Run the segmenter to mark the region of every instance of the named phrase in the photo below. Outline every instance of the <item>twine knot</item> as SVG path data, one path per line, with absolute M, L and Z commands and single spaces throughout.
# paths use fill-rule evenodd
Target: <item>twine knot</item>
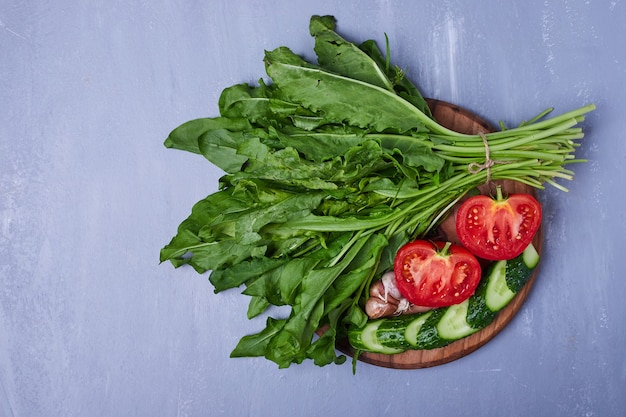
M 483 144 L 485 148 L 485 155 L 486 159 L 484 164 L 473 162 L 468 165 L 468 170 L 470 174 L 477 174 L 486 169 L 487 171 L 487 182 L 491 182 L 491 167 L 497 164 L 505 164 L 509 162 L 503 161 L 494 160 L 490 158 L 490 151 L 487 139 L 484 133 L 479 132 L 480 137 L 482 138 Z

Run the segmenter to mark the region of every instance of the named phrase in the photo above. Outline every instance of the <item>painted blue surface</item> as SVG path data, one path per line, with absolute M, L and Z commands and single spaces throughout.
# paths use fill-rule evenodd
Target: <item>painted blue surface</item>
M 622 416 L 626 411 L 626 326 L 625 205 L 626 127 L 626 3 L 622 1 L 390 1 L 144 1 L 0 1 L 0 416 L 387 416 Z M 255 83 L 263 75 L 263 50 L 285 45 L 310 58 L 313 50 L 307 24 L 311 14 L 334 14 L 342 34 L 353 40 L 377 39 L 381 44 L 389 36 L 393 60 L 408 72 L 426 95 L 462 105 L 493 122 L 517 123 L 552 105 L 558 114 L 593 101 L 598 107 L 584 122 L 586 137 L 577 155 L 589 162 L 574 167 L 576 177 L 567 194 L 552 188 L 540 193 L 545 205 L 545 251 L 540 274 L 526 303 L 510 325 L 489 344 L 461 360 L 431 369 L 398 371 L 360 364 L 354 377 L 348 365 L 319 368 L 309 363 L 281 370 L 263 359 L 229 359 L 229 353 L 242 335 L 260 330 L 263 323 L 245 318 L 248 299 L 233 291 L 215 295 L 206 279 L 185 268 L 178 270 L 158 262 L 158 253 L 195 202 L 216 189 L 220 172 L 198 156 L 165 149 L 161 144 L 171 129 L 192 118 L 217 115 L 217 98 L 224 87 L 241 82 Z

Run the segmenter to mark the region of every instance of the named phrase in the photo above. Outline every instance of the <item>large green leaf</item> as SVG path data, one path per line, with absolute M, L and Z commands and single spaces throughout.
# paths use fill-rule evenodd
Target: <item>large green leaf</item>
M 355 44 L 347 41 L 335 32 L 335 19 L 330 16 L 312 16 L 309 27 L 311 35 L 315 37 L 315 45 L 314 49 L 318 58 L 318 64 L 326 70 L 380 87 L 393 92 L 393 86 L 382 69 L 378 66 L 376 62 Z
M 284 46 L 265 53 L 266 72 L 289 99 L 315 112 L 322 112 L 326 118 L 337 123 L 344 123 L 381 132 L 388 130 L 396 132 L 417 131 L 425 129 L 424 120 L 426 116 L 409 102 L 399 97 L 395 93 L 371 84 L 332 73 L 308 63 Z

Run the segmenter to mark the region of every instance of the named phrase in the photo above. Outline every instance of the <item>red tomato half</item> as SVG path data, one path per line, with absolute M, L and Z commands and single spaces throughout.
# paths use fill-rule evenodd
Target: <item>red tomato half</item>
M 540 227 L 542 214 L 540 203 L 532 196 L 528 194 L 512 194 L 506 198 L 502 197 L 501 191 L 498 187 L 496 199 L 484 195 L 472 196 L 459 207 L 456 218 L 456 227 L 459 240 L 464 246 L 478 257 L 490 260 L 506 260 L 511 259 L 521 254 L 530 243 Z
M 397 253 L 394 263 L 394 270 L 397 286 L 402 295 L 411 303 L 418 306 L 435 308 L 447 306 L 463 302 L 473 294 L 481 278 L 481 267 L 476 257 L 460 245 L 455 245 L 448 242 L 433 242 L 418 240 L 404 245 Z

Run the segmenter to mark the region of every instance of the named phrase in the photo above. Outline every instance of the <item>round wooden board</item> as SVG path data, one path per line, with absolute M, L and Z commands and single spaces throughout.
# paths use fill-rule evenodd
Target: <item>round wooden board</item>
M 523 288 L 504 309 L 499 312 L 495 319 L 489 326 L 467 337 L 454 342 L 444 347 L 430 350 L 411 350 L 398 354 L 390 355 L 364 352 L 359 355 L 358 360 L 367 363 L 383 367 L 398 369 L 414 369 L 431 367 L 444 364 L 461 358 L 477 350 L 496 336 L 511 321 L 523 304 L 533 285 L 538 271 L 536 267 L 531 278 Z M 430 108 L 436 120 L 445 127 L 462 133 L 475 134 L 493 131 L 493 127 L 478 116 L 453 104 L 437 100 L 427 99 Z M 531 187 L 517 182 L 507 181 L 501 181 L 502 189 L 507 193 L 526 193 L 535 194 L 535 190 Z M 346 340 L 341 340 L 336 347 L 343 353 L 349 356 L 354 356 L 354 351 Z M 537 251 L 541 254 L 543 235 L 541 226 L 533 241 Z

